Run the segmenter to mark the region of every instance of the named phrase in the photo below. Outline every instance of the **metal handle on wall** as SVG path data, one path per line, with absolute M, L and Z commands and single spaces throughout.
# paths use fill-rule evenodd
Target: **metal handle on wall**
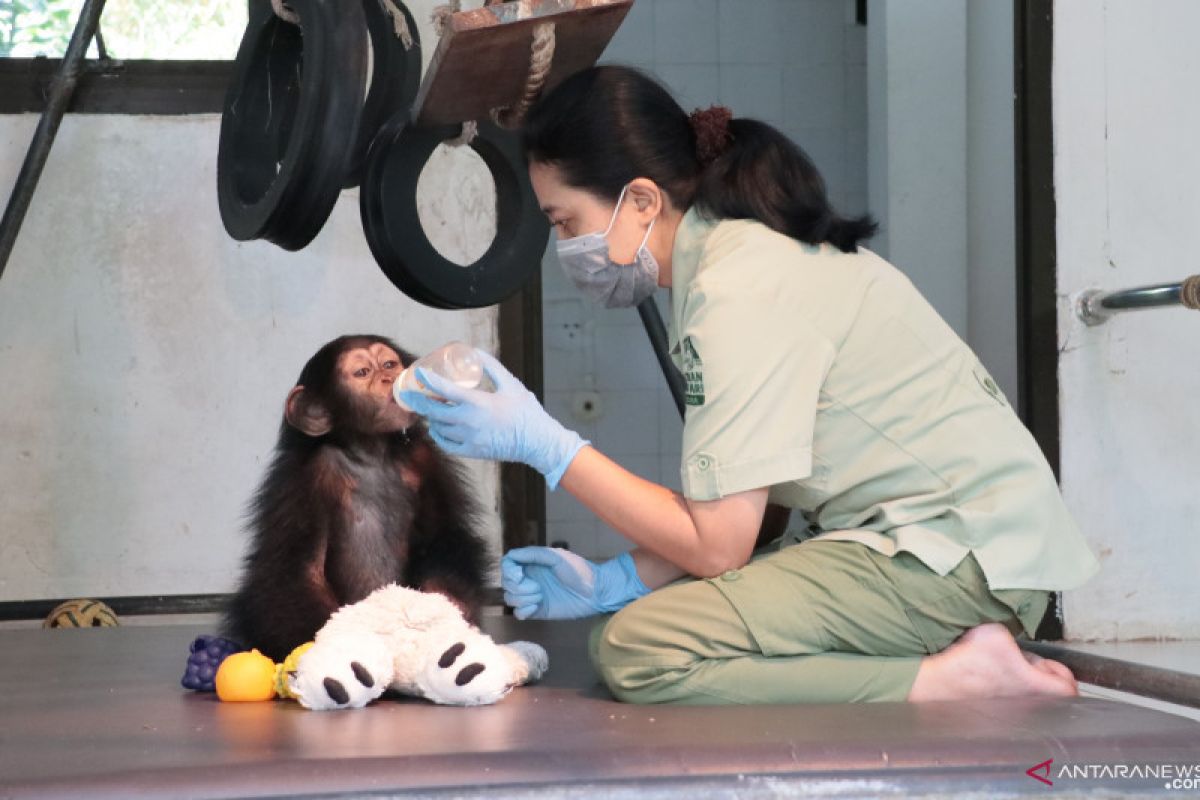
M 1076 315 L 1088 325 L 1099 325 L 1118 312 L 1178 305 L 1195 310 L 1200 310 L 1200 275 L 1193 275 L 1179 283 L 1165 284 L 1114 291 L 1090 290 L 1082 293 L 1077 299 L 1075 309 Z

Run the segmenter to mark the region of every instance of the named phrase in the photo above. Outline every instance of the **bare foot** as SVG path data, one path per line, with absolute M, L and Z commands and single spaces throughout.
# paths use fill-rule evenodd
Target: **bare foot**
M 1030 652 L 1022 650 L 1022 654 L 1027 661 L 1036 668 L 1062 678 L 1070 683 L 1077 691 L 1077 682 L 1073 674 L 1067 666 L 1057 661 L 1051 660 Z
M 1076 696 L 1078 692 L 1074 679 L 1063 664 L 1021 652 L 1010 632 L 997 622 L 978 626 L 968 631 L 946 650 L 923 659 L 907 700 L 912 702 L 1035 695 Z

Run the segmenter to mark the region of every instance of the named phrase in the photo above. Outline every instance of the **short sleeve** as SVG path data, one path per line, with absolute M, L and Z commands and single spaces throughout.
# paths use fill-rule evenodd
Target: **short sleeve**
M 756 271 L 757 263 L 741 263 L 711 271 L 694 283 L 688 294 L 679 333 L 680 361 L 687 386 L 681 474 L 684 495 L 692 500 L 709 500 L 748 490 L 804 479 L 812 474 L 812 444 L 821 388 L 835 356 L 835 347 L 797 310 L 792 292 L 775 291 L 771 268 Z M 762 278 L 750 285 L 743 276 Z

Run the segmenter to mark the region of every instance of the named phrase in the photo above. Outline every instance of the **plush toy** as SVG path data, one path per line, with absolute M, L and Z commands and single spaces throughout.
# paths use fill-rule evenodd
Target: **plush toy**
M 516 686 L 538 679 L 548 668 L 548 656 L 541 646 L 526 641 L 500 645 L 465 620 L 457 606 L 441 594 L 427 593 L 392 584 L 378 589 L 360 602 L 340 608 L 316 634 L 315 643 L 299 656 L 295 669 L 287 675 L 290 692 L 307 708 L 319 710 L 363 707 L 388 689 L 448 705 L 479 705 L 497 702 Z

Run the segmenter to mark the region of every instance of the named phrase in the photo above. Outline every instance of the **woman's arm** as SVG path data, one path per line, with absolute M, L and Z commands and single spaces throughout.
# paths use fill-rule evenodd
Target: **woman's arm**
M 688 574 L 685 570 L 643 548 L 636 548 L 630 552 L 640 578 L 648 588 L 656 589 Z M 766 507 L 763 520 L 754 546 L 756 550 L 784 534 L 792 509 L 768 503 Z
M 560 485 L 608 524 L 640 547 L 633 554 L 640 578 L 652 590 L 686 573 L 699 577 L 711 577 L 742 566 L 749 560 L 762 523 L 768 492 L 766 488 L 751 490 L 711 501 L 692 501 L 675 492 L 630 473 L 588 445 L 578 452 L 563 475 Z
M 414 391 L 403 392 L 401 399 L 414 412 L 426 418 L 430 436 L 445 451 L 455 455 L 522 462 L 532 466 L 545 476 L 550 487 L 561 485 L 597 515 L 637 545 L 691 575 L 708 578 L 747 563 L 763 520 L 768 492 L 766 488 L 747 491 L 711 501 L 695 501 L 625 471 L 548 415 L 534 396 L 493 357 L 481 351 L 478 355 L 495 387 L 493 392 L 460 387 L 440 376 L 419 369 L 416 377 L 442 400 Z M 642 563 L 650 574 L 638 576 L 661 585 L 679 575 L 642 555 Z
M 653 590 L 668 584 L 677 579 L 689 575 L 686 571 L 648 550 L 639 547 L 630 551 L 638 576 L 647 588 Z

